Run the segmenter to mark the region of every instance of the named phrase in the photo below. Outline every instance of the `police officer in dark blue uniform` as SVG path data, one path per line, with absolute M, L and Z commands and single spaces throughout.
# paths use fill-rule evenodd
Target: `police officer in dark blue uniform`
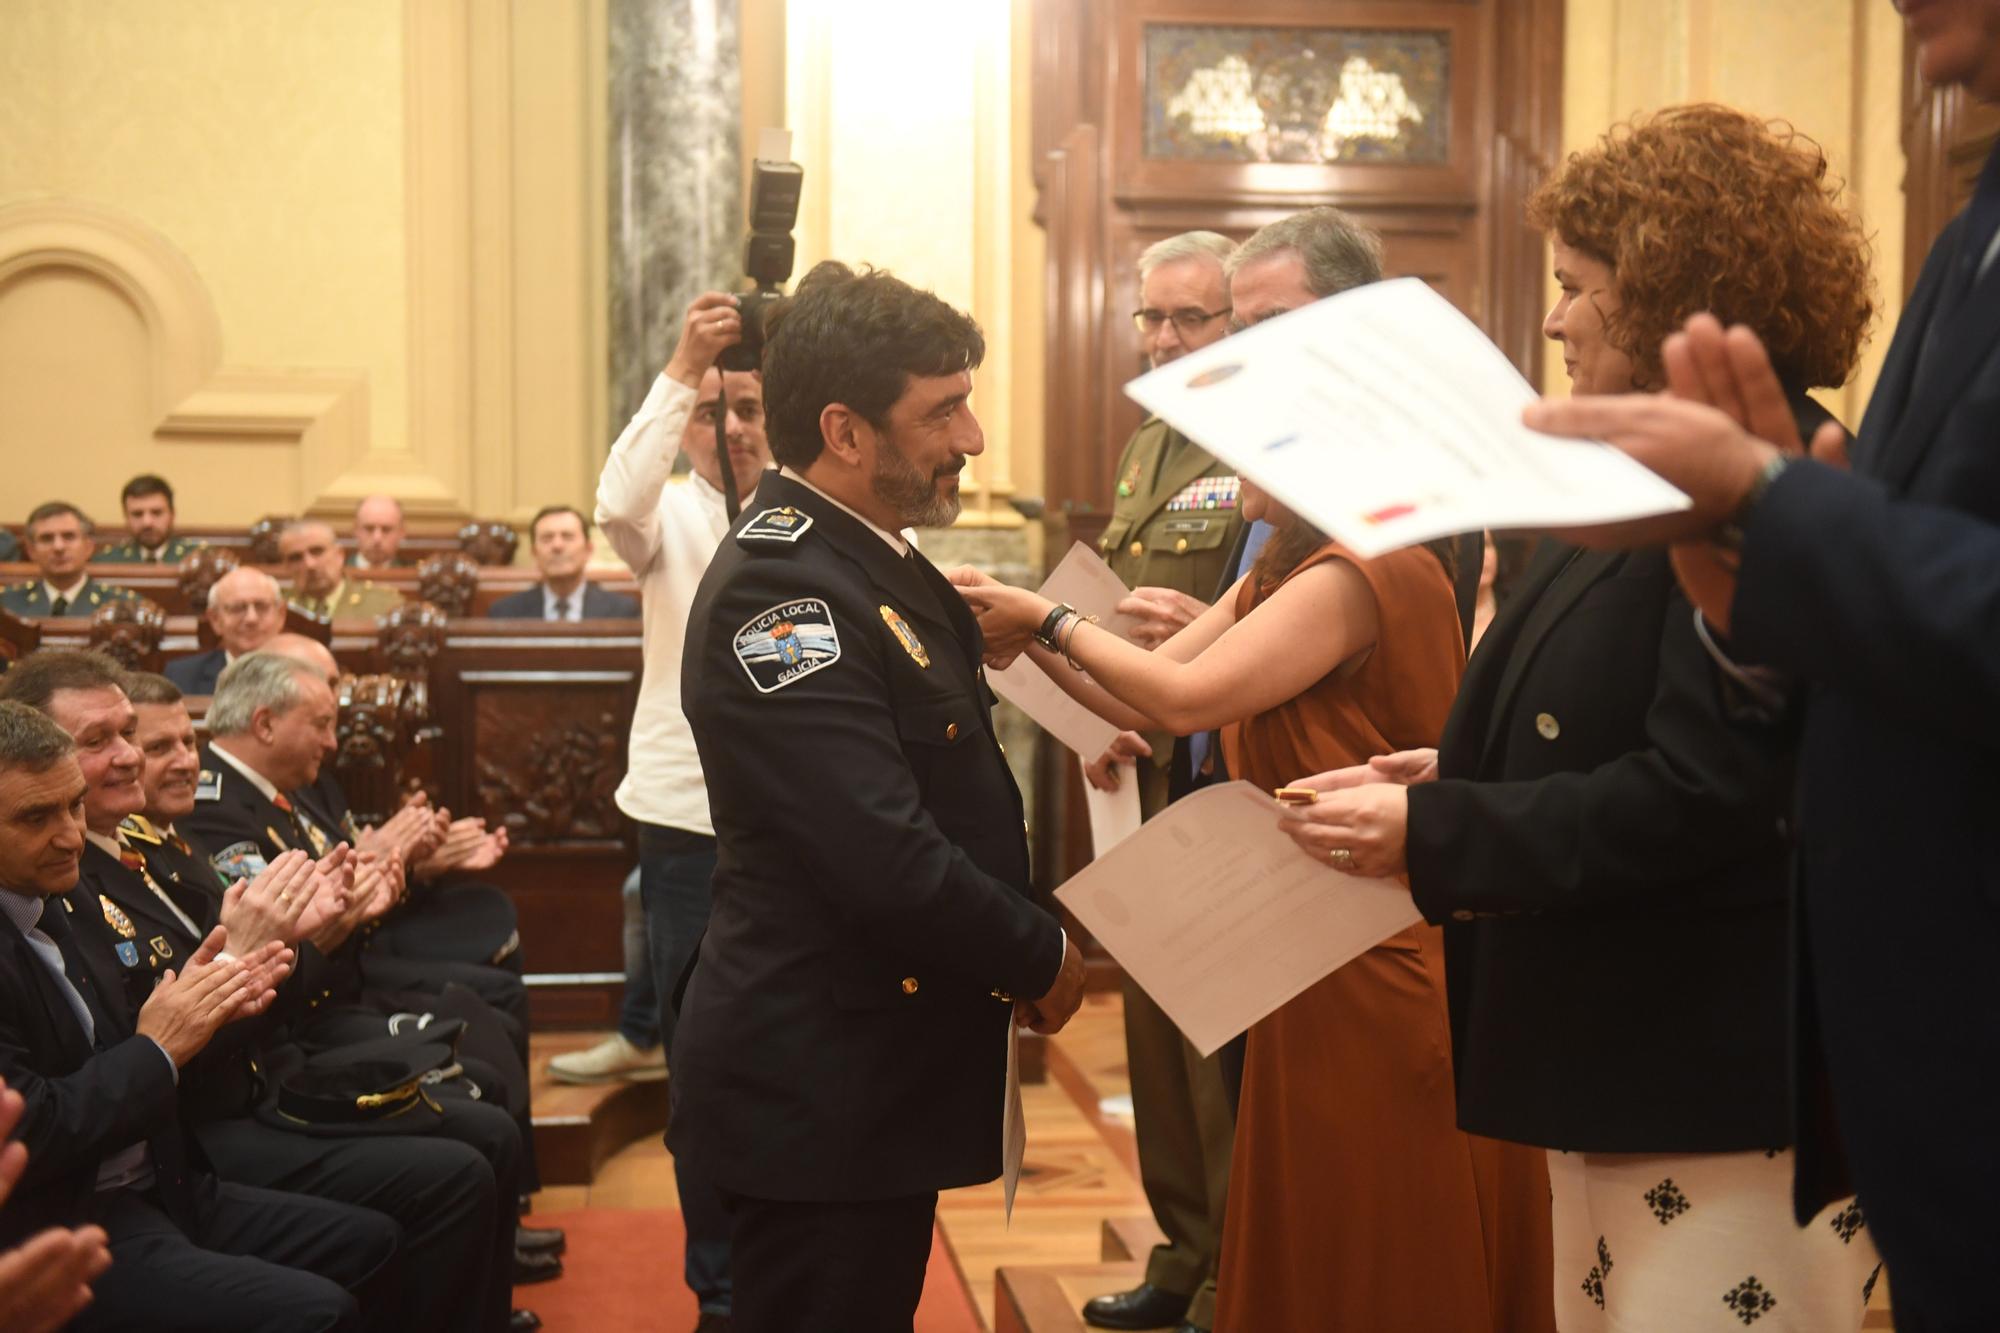
M 984 441 L 966 400 L 984 341 L 969 317 L 889 276 L 825 263 L 809 274 L 769 326 L 763 372 L 770 445 L 783 470 L 765 481 L 703 578 L 690 618 L 681 688 L 707 779 L 719 850 L 713 913 L 679 1013 L 673 1050 L 672 1150 L 703 1159 L 733 1210 L 734 1327 L 741 1333 L 817 1328 L 908 1329 L 921 1292 L 938 1190 L 990 1180 L 1000 1173 L 1007 1025 L 1012 1017 L 1046 1032 L 1061 1027 L 1082 1000 L 1082 959 L 1047 910 L 1031 900 L 1021 800 L 994 736 L 976 623 L 951 584 L 899 534 L 906 525 L 948 525 L 958 514 L 958 474 Z

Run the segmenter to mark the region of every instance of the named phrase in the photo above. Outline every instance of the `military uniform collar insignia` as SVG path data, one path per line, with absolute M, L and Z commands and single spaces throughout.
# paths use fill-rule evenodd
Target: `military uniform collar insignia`
M 144 816 L 135 814 L 126 818 L 120 825 L 120 832 L 128 838 L 152 845 L 161 845 L 165 840 Z
M 879 614 L 892 635 L 920 668 L 928 669 L 931 664 L 927 651 L 905 619 L 889 605 L 879 605 Z

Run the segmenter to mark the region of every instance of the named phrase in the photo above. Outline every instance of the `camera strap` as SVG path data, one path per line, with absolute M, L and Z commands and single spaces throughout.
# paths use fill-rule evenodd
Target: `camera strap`
M 716 440 L 718 468 L 727 519 L 733 524 L 739 515 L 741 504 L 727 442 L 727 420 L 726 385 L 723 391 L 723 400 L 718 402 L 716 416 Z

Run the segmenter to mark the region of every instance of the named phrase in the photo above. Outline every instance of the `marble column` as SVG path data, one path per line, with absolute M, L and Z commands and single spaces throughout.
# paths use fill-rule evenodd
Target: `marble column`
M 617 430 L 633 415 L 678 338 L 682 310 L 691 298 L 707 289 L 733 290 L 741 285 L 741 122 L 737 0 L 608 0 L 609 61 L 608 168 L 609 191 L 608 312 L 609 419 Z

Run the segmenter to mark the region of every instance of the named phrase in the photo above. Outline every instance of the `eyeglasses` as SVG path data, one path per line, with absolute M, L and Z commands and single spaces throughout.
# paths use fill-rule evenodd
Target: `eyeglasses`
M 1155 309 L 1141 309 L 1133 312 L 1132 318 L 1139 331 L 1148 335 L 1157 334 L 1165 322 L 1171 320 L 1178 332 L 1184 337 L 1195 333 L 1209 323 L 1230 313 L 1230 306 L 1211 312 L 1193 308 L 1184 308 L 1166 312 Z

